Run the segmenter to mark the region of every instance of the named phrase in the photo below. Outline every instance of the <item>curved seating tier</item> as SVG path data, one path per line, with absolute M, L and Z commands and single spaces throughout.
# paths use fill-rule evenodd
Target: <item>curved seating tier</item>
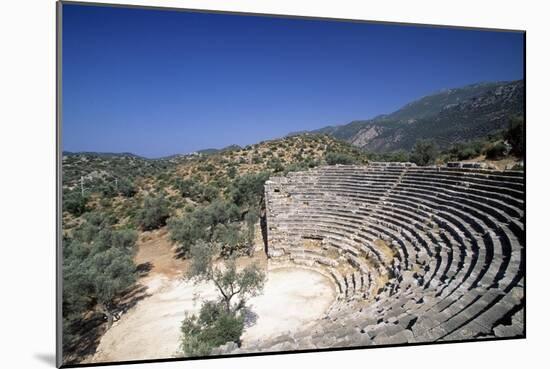
M 315 269 L 333 279 L 339 296 L 324 318 L 300 332 L 291 332 L 255 345 L 232 349 L 231 352 L 269 351 L 374 345 L 519 336 L 524 336 L 524 266 L 525 262 L 524 201 L 524 178 L 522 172 L 456 168 L 422 167 L 400 163 L 372 163 L 365 166 L 328 166 L 272 178 L 265 183 L 265 191 L 268 249 L 272 263 L 292 263 Z

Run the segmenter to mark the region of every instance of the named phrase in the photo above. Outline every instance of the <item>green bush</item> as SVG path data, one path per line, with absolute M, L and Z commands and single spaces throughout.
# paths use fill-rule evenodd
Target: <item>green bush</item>
M 410 160 L 409 155 L 407 152 L 403 151 L 396 151 L 398 152 L 391 153 L 389 156 L 389 161 L 396 162 L 407 162 Z
M 234 342 L 239 343 L 244 327 L 244 319 L 234 311 L 226 311 L 222 303 L 215 301 L 205 301 L 202 305 L 198 316 L 192 315 L 185 318 L 181 325 L 182 339 L 181 348 L 186 356 L 205 356 L 210 354 L 213 348 L 217 347 L 229 342 Z
M 110 326 L 116 317 L 115 313 L 117 309 L 115 301 L 118 296 L 132 286 L 136 278 L 133 258 L 137 233 L 132 230 L 113 230 L 110 218 L 100 213 L 94 212 L 86 215 L 83 223 L 76 229 L 71 238 L 66 236 L 63 241 L 63 310 L 64 328 L 73 339 L 79 335 L 72 331 L 74 322 L 78 322 L 86 311 L 94 308 L 104 316 Z
M 220 223 L 215 226 L 214 231 L 212 237 L 212 241 L 220 245 L 220 251 L 223 256 L 229 256 L 239 254 L 241 254 L 243 249 L 246 249 L 247 244 L 246 243 L 245 235 L 241 231 L 239 224 L 235 223 L 225 224 Z
M 506 156 L 507 151 L 507 147 L 506 146 L 503 142 L 500 141 L 495 143 L 492 146 L 487 149 L 486 154 L 486 158 L 493 160 L 497 160 L 501 159 Z
M 168 226 L 170 233 L 170 237 L 172 241 L 177 243 L 179 253 L 183 256 L 187 256 L 191 247 L 191 245 L 199 240 L 208 238 L 208 231 L 206 225 L 198 223 L 200 221 L 191 214 L 182 218 L 174 219 L 170 219 L 168 222 Z
M 319 165 L 320 164 L 319 161 L 315 160 L 311 157 L 306 157 L 303 161 L 303 165 L 308 168 L 313 168 Z
M 161 227 L 165 225 L 169 215 L 168 203 L 161 194 L 156 196 L 147 196 L 144 200 L 143 206 L 141 210 L 137 213 L 137 221 L 141 228 L 146 231 L 153 230 Z
M 213 200 L 217 197 L 219 193 L 219 189 L 213 185 L 210 184 L 202 187 L 201 200 L 209 202 Z
M 86 195 L 82 195 L 80 191 L 73 191 L 68 193 L 64 194 L 63 199 L 63 210 L 68 212 L 75 216 L 79 216 L 87 211 L 87 204 L 90 198 Z
M 237 170 L 235 166 L 230 166 L 227 170 L 227 176 L 232 179 L 237 175 Z
M 410 160 L 414 163 L 420 166 L 424 166 L 429 165 L 434 163 L 438 155 L 438 151 L 435 143 L 431 140 L 420 140 L 416 142 L 416 143 L 410 155 Z
M 219 188 L 212 183 L 207 185 L 204 185 L 196 179 L 178 179 L 175 186 L 180 192 L 183 197 L 188 197 L 196 201 L 212 201 L 218 196 L 219 192 Z
M 238 206 L 242 206 L 246 205 L 251 206 L 257 206 L 258 203 L 263 194 L 265 181 L 269 178 L 269 172 L 260 172 L 258 173 L 253 173 L 244 175 L 236 178 L 230 186 L 229 193 L 233 203 Z
M 355 158 L 348 154 L 335 152 L 328 152 L 325 156 L 325 161 L 326 161 L 328 165 L 334 165 L 338 164 L 347 165 L 355 164 L 358 162 Z
M 521 158 L 525 156 L 524 127 L 524 120 L 521 116 L 511 119 L 511 120 L 508 128 L 504 135 L 504 137 L 511 146 L 511 154 Z
M 202 191 L 201 190 L 201 184 L 196 181 L 192 179 L 179 179 L 179 177 L 176 181 L 175 187 L 178 189 L 183 197 L 187 197 L 194 198 L 199 195 Z
M 92 293 L 97 300 L 99 310 L 106 316 L 108 324 L 107 328 L 110 328 L 114 320 L 113 301 L 116 296 L 131 286 L 136 281 L 135 270 L 135 265 L 131 256 L 124 251 L 118 248 L 113 247 L 101 252 L 95 253 L 84 261 L 81 268 L 86 274 L 87 282 Z M 82 289 L 79 293 L 83 293 Z
M 100 187 L 100 192 L 102 195 L 103 196 L 107 198 L 111 198 L 115 196 L 116 196 L 117 193 L 114 184 L 113 184 L 109 182 L 104 182 Z
M 190 212 L 183 217 L 168 221 L 168 226 L 170 233 L 171 240 L 178 244 L 178 249 L 182 256 L 187 256 L 192 245 L 200 240 L 210 241 L 215 237 L 222 237 L 222 230 L 218 228 L 218 233 L 216 233 L 217 226 L 222 224 L 226 227 L 233 227 L 230 223 L 239 219 L 240 212 L 237 205 L 218 199 L 206 206 L 200 207 Z M 235 245 L 231 242 L 231 246 Z
M 485 143 L 480 140 L 474 140 L 474 141 L 463 143 L 465 142 L 460 142 L 455 144 L 448 149 L 447 152 L 450 160 L 466 160 L 474 158 L 478 156 L 482 153 Z
M 274 173 L 284 172 L 284 167 L 282 164 L 281 160 L 278 158 L 273 158 L 268 164 L 268 168 L 272 169 Z
M 459 152 L 457 156 L 458 160 L 467 160 L 475 157 L 479 154 L 478 153 L 477 151 L 470 147 L 466 147 L 465 149 L 460 152 Z
M 301 162 L 297 163 L 292 163 L 287 166 L 286 167 L 283 173 L 285 175 L 291 172 L 302 171 L 307 170 L 308 168 L 306 164 L 307 163 Z
M 129 198 L 132 197 L 137 193 L 137 189 L 134 183 L 131 181 L 127 179 L 123 179 L 118 181 L 118 190 L 122 196 Z

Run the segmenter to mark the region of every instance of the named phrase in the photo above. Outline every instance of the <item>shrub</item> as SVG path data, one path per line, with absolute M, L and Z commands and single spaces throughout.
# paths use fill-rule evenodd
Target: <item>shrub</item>
M 136 281 L 135 270 L 135 266 L 133 262 L 132 257 L 119 248 L 110 248 L 102 252 L 96 253 L 91 257 L 87 258 L 82 267 L 86 274 L 87 282 L 91 291 L 97 300 L 100 312 L 106 316 L 108 324 L 106 328 L 110 328 L 114 320 L 113 301 L 116 296 L 131 286 Z M 82 291 L 77 292 L 82 294 Z
M 486 157 L 489 159 L 493 160 L 497 160 L 503 158 L 506 154 L 508 150 L 506 145 L 501 141 L 498 142 L 489 147 L 486 152 Z
M 209 202 L 213 200 L 217 197 L 219 193 L 219 189 L 216 187 L 212 185 L 207 185 L 202 187 L 201 200 Z
M 110 246 L 116 248 L 127 251 L 129 254 L 133 254 L 135 251 L 135 247 L 134 247 L 138 237 L 137 232 L 133 230 L 123 229 L 125 230 L 121 230 L 113 231 L 111 235 L 110 242 Z
M 232 202 L 238 206 L 248 205 L 251 206 L 256 206 L 259 202 L 260 199 L 263 194 L 265 181 L 269 178 L 269 172 L 258 172 L 260 173 L 247 174 L 239 177 L 234 180 L 231 185 L 229 191 Z
M 467 160 L 478 156 L 483 152 L 484 142 L 477 140 L 469 142 L 465 143 L 462 142 L 454 144 L 448 151 L 450 161 L 451 160 Z
M 230 166 L 227 170 L 227 174 L 229 178 L 234 179 L 237 174 L 237 170 L 235 166 Z
M 524 118 L 512 118 L 508 128 L 504 135 L 504 137 L 511 146 L 511 153 L 516 156 L 521 158 L 525 156 L 524 128 Z
M 303 162 L 303 165 L 308 168 L 313 168 L 319 165 L 319 162 L 311 157 L 306 157 Z
M 467 147 L 460 151 L 457 156 L 458 160 L 465 160 L 470 159 L 477 156 L 479 154 L 471 147 Z
M 196 201 L 211 201 L 217 197 L 219 193 L 219 188 L 213 184 L 204 185 L 196 179 L 178 179 L 175 186 L 180 192 L 183 197 L 188 197 Z
M 135 281 L 135 266 L 133 258 L 137 233 L 131 230 L 113 230 L 109 217 L 103 214 L 95 212 L 86 215 L 84 222 L 75 231 L 72 238 L 66 237 L 63 241 L 63 314 L 64 322 L 68 324 L 64 329 L 73 335 L 71 322 L 77 322 L 85 311 L 95 307 L 107 320 L 109 328 L 116 317 L 116 297 L 129 288 Z
M 220 346 L 228 342 L 239 342 L 244 328 L 244 318 L 234 311 L 226 311 L 222 303 L 214 301 L 206 301 L 202 305 L 198 316 L 192 315 L 186 317 L 183 321 L 181 326 L 182 338 L 181 348 L 184 352 L 186 356 L 205 356 L 210 354 L 213 348 Z
M 192 245 L 200 240 L 208 241 L 212 240 L 216 230 L 216 225 L 227 224 L 239 218 L 239 210 L 237 206 L 222 200 L 218 199 L 207 206 L 200 207 L 190 212 L 182 218 L 176 219 L 171 219 L 168 224 L 171 240 L 177 243 L 179 251 L 182 256 L 187 256 Z
M 113 184 L 109 182 L 104 182 L 100 187 L 100 192 L 104 197 L 109 198 L 116 196 L 116 190 L 114 184 Z
M 161 227 L 165 225 L 169 215 L 168 205 L 166 201 L 162 195 L 154 196 L 147 196 L 144 200 L 143 206 L 141 210 L 137 213 L 137 221 L 141 228 L 146 231 L 156 229 Z
M 397 162 L 408 162 L 410 158 L 408 153 L 404 151 L 395 151 L 397 152 L 390 153 L 388 154 L 386 160 L 384 161 Z
M 438 152 L 437 148 L 434 142 L 430 140 L 420 140 L 416 142 L 416 143 L 411 153 L 410 158 L 411 161 L 416 164 L 422 166 L 433 164 L 437 158 Z
M 195 197 L 201 192 L 200 187 L 200 183 L 196 182 L 195 180 L 189 179 L 177 179 L 176 182 L 175 186 L 180 192 L 183 197 L 191 197 L 191 198 Z
M 274 173 L 278 173 L 284 171 L 284 168 L 280 159 L 279 158 L 275 158 L 268 163 L 268 168 L 272 169 Z
M 73 191 L 63 195 L 63 209 L 68 212 L 75 216 L 79 216 L 87 211 L 87 205 L 89 198 L 87 195 L 82 195 L 80 191 Z
M 199 240 L 208 238 L 207 230 L 205 225 L 199 223 L 199 221 L 192 214 L 183 218 L 175 219 L 171 219 L 168 223 L 168 227 L 170 231 L 170 237 L 172 241 L 177 243 L 179 253 L 183 256 L 187 256 L 191 247 L 191 245 Z
M 305 163 L 301 162 L 299 163 L 293 163 L 288 165 L 285 169 L 283 173 L 286 175 L 287 173 L 306 170 L 308 168 Z
M 118 189 L 119 193 L 125 197 L 129 198 L 134 196 L 137 192 L 137 189 L 135 185 L 132 181 L 125 179 L 121 179 L 123 180 L 118 181 Z
M 335 152 L 328 152 L 325 156 L 325 161 L 326 161 L 328 165 L 333 165 L 340 164 L 345 165 L 356 164 L 356 161 L 357 162 L 355 158 L 348 154 L 341 153 Z
M 215 226 L 212 238 L 212 242 L 213 241 L 220 245 L 221 250 L 221 254 L 225 256 L 230 256 L 240 252 L 239 251 L 247 246 L 246 243 L 245 235 L 241 232 L 239 224 L 234 223 L 226 224 L 219 223 Z

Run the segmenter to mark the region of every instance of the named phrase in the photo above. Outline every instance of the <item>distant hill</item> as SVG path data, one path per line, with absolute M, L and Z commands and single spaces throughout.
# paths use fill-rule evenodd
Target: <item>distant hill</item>
M 205 155 L 210 155 L 222 152 L 227 152 L 241 149 L 242 148 L 238 145 L 233 144 L 228 146 L 221 149 L 210 148 L 197 151 L 197 153 Z
M 457 142 L 480 138 L 506 127 L 511 116 L 523 115 L 525 87 L 523 80 L 511 82 L 496 82 L 475 84 L 457 88 L 444 90 L 409 103 L 393 113 L 379 116 L 369 120 L 354 121 L 345 125 L 324 127 L 309 133 L 327 134 L 373 152 L 384 152 L 400 150 L 410 150 L 418 139 L 433 139 L 443 148 Z
M 135 158 L 146 159 L 145 158 L 139 155 L 133 153 L 127 152 L 116 153 L 114 152 L 87 152 L 85 151 L 79 152 L 63 151 L 62 154 L 64 156 L 79 156 L 86 155 L 84 156 L 106 157 L 124 157 L 131 158 L 131 157 Z

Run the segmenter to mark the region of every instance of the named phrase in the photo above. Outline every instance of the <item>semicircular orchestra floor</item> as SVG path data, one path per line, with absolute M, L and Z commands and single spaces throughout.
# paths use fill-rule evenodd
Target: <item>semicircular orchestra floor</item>
M 95 354 L 89 361 L 94 363 L 130 360 L 144 360 L 175 357 L 181 355 L 179 351 L 181 322 L 187 314 L 197 313 L 203 300 L 214 299 L 218 296 L 215 287 L 210 283 L 195 284 L 187 280 L 168 278 L 161 274 L 145 281 L 151 295 L 141 301 L 132 309 L 125 314 L 103 336 Z M 247 316 L 246 327 L 242 337 L 243 345 L 252 350 L 261 342 L 272 337 L 303 329 L 321 318 L 336 298 L 335 286 L 329 278 L 313 270 L 294 266 L 295 267 L 279 267 L 269 270 L 262 295 L 251 298 L 247 304 L 251 311 Z

